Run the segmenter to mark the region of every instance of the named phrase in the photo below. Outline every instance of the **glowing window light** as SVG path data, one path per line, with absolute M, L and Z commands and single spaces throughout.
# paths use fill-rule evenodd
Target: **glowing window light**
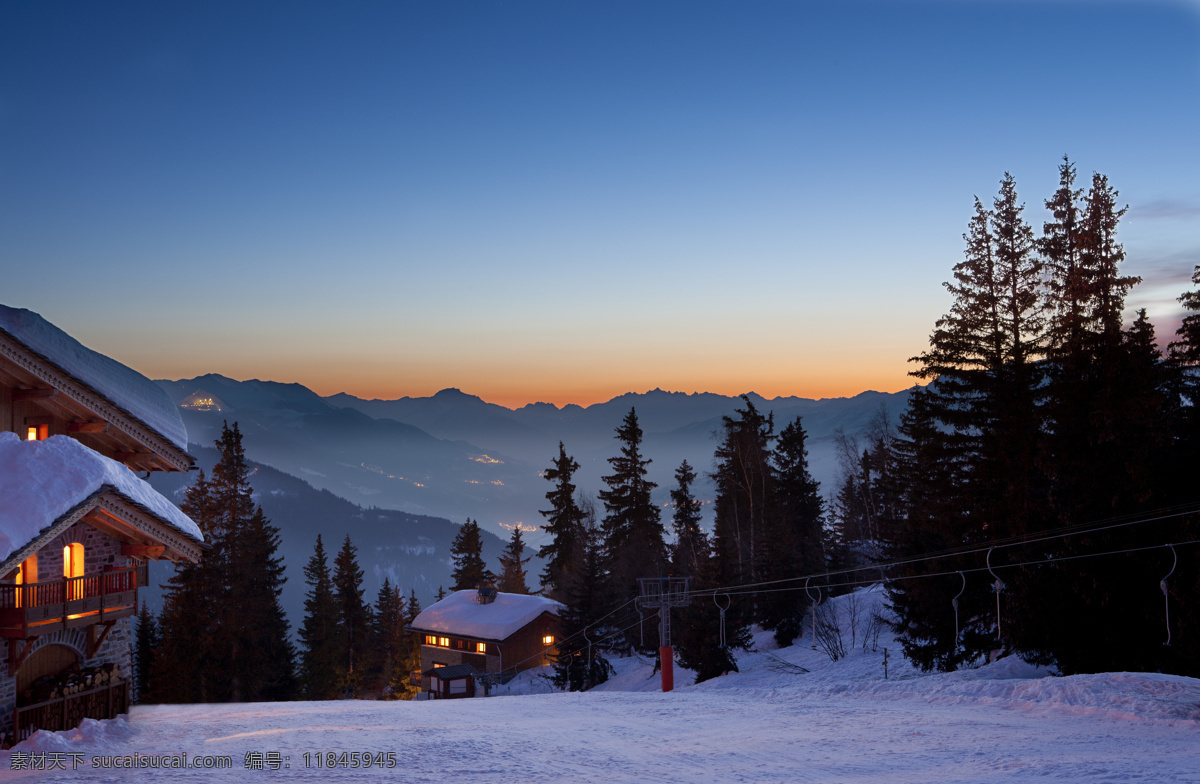
M 438 637 L 438 641 L 437 645 L 440 647 L 444 647 L 448 648 L 450 645 L 450 641 L 448 637 Z
M 478 653 L 486 653 L 486 643 L 481 642 L 476 644 L 476 649 Z
M 37 441 L 46 440 L 48 437 L 48 424 L 41 424 L 39 425 L 31 425 L 27 427 L 27 441 Z
M 64 565 L 63 570 L 64 578 L 70 579 L 84 577 L 84 546 L 79 543 L 73 543 L 64 547 L 63 551 Z M 82 582 L 68 583 L 69 598 L 77 599 L 82 597 L 83 586 Z
M 553 635 L 544 635 L 542 639 L 543 645 L 550 645 L 554 644 L 555 639 Z

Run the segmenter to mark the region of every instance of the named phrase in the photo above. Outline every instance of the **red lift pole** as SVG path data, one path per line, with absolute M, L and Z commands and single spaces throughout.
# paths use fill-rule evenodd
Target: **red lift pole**
M 664 577 L 666 578 L 639 578 L 640 593 L 640 603 L 643 607 L 659 609 L 660 623 L 660 667 L 663 692 L 673 691 L 673 648 L 671 644 L 670 623 L 670 608 L 684 606 L 690 603 L 689 588 L 689 578 Z

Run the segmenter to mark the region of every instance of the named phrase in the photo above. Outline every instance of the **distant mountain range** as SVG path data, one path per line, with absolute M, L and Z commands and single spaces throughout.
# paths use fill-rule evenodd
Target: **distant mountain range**
M 358 504 L 462 521 L 468 517 L 478 519 L 483 529 L 507 538 L 503 525 L 540 526 L 549 484 L 539 475 L 557 454 L 559 440 L 582 465 L 575 482 L 583 492 L 596 495 L 616 449 L 613 432 L 631 408 L 636 408 L 645 437 L 643 452 L 652 459 L 650 478 L 659 484 L 653 500 L 666 504 L 676 468 L 684 458 L 703 476 L 696 494 L 711 499 L 713 490 L 708 479 L 721 418 L 744 404 L 740 398 L 706 393 L 689 394 L 658 391 L 626 394 L 589 407 L 536 403 L 512 410 L 450 388 L 425 399 L 365 400 L 344 393 L 324 398 L 300 385 L 252 380 L 240 382 L 214 374 L 191 379 L 159 382 L 180 405 L 191 442 L 211 446 L 224 420 L 239 422 L 249 457 Z M 864 392 L 854 397 L 815 400 L 793 397 L 769 399 L 750 393 L 756 408 L 774 413 L 778 430 L 799 415 L 809 435 L 811 469 L 827 494 L 838 474 L 834 436 L 839 427 L 851 436 L 863 432 L 882 407 L 897 419 L 909 396 L 908 390 L 896 393 Z M 539 532 L 526 537 L 531 544 L 540 543 Z

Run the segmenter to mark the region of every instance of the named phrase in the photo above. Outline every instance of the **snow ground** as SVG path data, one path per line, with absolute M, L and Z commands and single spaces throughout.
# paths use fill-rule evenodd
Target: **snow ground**
M 53 772 L 11 770 L 12 752 L 0 754 L 0 779 L 26 780 L 54 774 L 55 780 L 106 782 L 142 780 L 223 782 L 255 777 L 420 782 L 558 782 L 841 782 L 902 783 L 1063 781 L 1200 782 L 1200 680 L 1171 676 L 1123 673 L 1061 678 L 1012 659 L 958 673 L 927 675 L 916 672 L 894 652 L 886 682 L 882 672 L 882 646 L 895 644 L 885 631 L 876 652 L 860 648 L 836 663 L 811 648 L 807 636 L 790 648 L 772 651 L 769 635 L 757 635 L 758 651 L 740 657 L 741 672 L 662 695 L 648 661 L 621 660 L 611 681 L 591 693 L 549 693 L 543 676 L 530 672 L 509 684 L 510 696 L 439 702 L 343 702 L 135 707 L 128 719 L 91 723 L 67 733 L 39 733 L 12 751 L 79 754 L 81 767 Z M 231 770 L 122 770 L 91 767 L 93 755 L 229 755 Z M 395 752 L 396 768 L 316 768 L 310 753 L 354 751 Z M 248 770 L 247 754 L 279 752 L 280 770 Z M 676 684 L 692 680 L 677 669 Z M 878 602 L 878 590 L 865 597 Z

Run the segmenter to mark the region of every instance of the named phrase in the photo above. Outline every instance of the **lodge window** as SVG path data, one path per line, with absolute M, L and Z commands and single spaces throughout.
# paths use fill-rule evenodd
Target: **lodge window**
M 69 579 L 83 577 L 85 569 L 84 564 L 84 546 L 79 543 L 73 543 L 64 547 L 63 554 L 64 561 L 63 572 L 64 578 Z M 70 598 L 74 599 L 82 597 L 83 586 L 82 582 L 68 583 Z
M 479 653 L 486 653 L 487 648 L 486 643 L 481 642 L 476 644 L 476 651 Z
M 425 645 L 436 646 L 437 644 L 437 640 L 436 636 L 432 635 L 427 635 L 425 638 Z
M 49 424 L 27 425 L 27 441 L 39 441 L 46 440 L 49 436 Z
M 37 583 L 38 578 L 37 557 L 35 553 L 25 560 L 18 568 L 16 572 L 15 582 L 17 586 Z M 16 593 L 16 606 L 21 607 L 22 592 L 18 590 Z
M 544 635 L 542 639 L 543 645 L 550 645 L 554 644 L 554 635 Z

